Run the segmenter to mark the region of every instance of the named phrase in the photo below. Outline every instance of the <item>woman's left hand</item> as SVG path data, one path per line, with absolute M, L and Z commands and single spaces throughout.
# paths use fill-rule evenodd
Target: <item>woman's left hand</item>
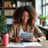
M 26 40 L 33 42 L 37 42 L 37 40 L 33 35 L 32 37 L 28 37 Z

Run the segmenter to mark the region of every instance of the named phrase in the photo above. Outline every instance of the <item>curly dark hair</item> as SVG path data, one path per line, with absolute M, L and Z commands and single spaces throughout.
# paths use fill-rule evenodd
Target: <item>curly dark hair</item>
M 25 7 L 22 6 L 18 8 L 17 8 L 14 13 L 13 16 L 14 22 L 17 23 L 21 23 L 23 21 L 21 20 L 23 12 L 26 11 L 29 13 L 29 17 L 28 24 L 30 25 L 34 25 L 36 20 L 37 15 L 35 9 L 34 10 L 33 6 L 23 6 Z

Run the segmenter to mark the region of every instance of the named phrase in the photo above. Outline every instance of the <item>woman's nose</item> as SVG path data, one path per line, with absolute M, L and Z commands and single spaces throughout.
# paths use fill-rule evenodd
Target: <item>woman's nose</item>
M 25 20 L 27 17 L 24 17 Z

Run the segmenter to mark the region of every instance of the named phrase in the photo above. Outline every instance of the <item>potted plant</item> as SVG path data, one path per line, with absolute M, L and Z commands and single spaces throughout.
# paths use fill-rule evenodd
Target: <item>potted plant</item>
M 5 21 L 6 19 L 6 17 L 4 16 L 0 16 L 0 36 L 3 40 L 3 34 L 8 33 L 7 25 Z
M 38 18 L 40 19 L 40 25 L 42 25 L 43 19 L 42 21 L 42 16 L 44 16 L 40 14 Z
M 39 17 L 40 21 L 40 25 L 41 23 L 44 27 L 46 24 L 46 22 L 47 16 L 40 15 Z
M 42 18 L 43 22 L 43 24 L 41 25 L 46 26 L 46 22 L 47 16 L 43 16 Z

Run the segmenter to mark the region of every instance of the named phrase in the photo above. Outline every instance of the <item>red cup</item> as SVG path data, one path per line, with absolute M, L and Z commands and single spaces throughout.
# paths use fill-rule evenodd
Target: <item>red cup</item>
M 5 46 L 9 44 L 9 38 L 8 34 L 4 34 L 3 37 L 3 45 Z

